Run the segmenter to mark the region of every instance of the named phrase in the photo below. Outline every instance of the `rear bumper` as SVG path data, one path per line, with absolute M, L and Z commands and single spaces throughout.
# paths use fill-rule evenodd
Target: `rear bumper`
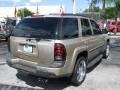
M 66 72 L 68 71 L 65 71 L 65 68 L 63 64 L 63 67 L 55 68 L 48 67 L 46 66 L 47 67 L 42 66 L 37 63 L 28 61 L 18 58 L 16 58 L 10 55 L 10 57 L 9 55 L 7 59 L 6 59 L 9 66 L 16 68 L 16 69 L 21 70 L 34 75 L 48 78 L 54 78 L 63 77 L 67 77 L 71 75 Z

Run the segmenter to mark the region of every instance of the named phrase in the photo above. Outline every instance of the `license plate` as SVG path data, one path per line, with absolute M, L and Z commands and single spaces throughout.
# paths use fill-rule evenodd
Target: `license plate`
M 24 45 L 23 48 L 24 51 L 28 53 L 32 53 L 33 51 L 33 47 L 29 45 Z

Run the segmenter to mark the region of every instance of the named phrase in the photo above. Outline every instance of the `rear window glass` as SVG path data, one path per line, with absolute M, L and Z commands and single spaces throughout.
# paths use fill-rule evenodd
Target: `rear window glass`
M 12 36 L 21 37 L 35 38 L 48 39 L 53 39 L 57 38 L 58 33 L 59 29 L 58 31 L 59 18 L 45 18 L 41 17 L 43 18 L 26 18 L 22 20 L 21 21 L 16 27 L 13 31 L 12 34 Z

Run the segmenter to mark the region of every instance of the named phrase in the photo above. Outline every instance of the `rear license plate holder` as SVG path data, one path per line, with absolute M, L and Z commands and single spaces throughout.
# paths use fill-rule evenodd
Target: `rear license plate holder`
M 23 44 L 23 51 L 27 53 L 32 53 L 33 51 L 33 47 L 34 46 L 25 44 L 24 46 Z

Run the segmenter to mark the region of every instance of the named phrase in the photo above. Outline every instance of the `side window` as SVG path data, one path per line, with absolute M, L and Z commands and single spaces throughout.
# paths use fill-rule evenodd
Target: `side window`
M 117 25 L 120 25 L 120 22 L 118 22 Z
M 102 32 L 98 25 L 97 25 L 95 21 L 91 20 L 90 20 L 92 28 L 94 34 L 97 35 L 102 34 Z
M 82 36 L 85 36 L 92 35 L 90 24 L 88 20 L 89 19 L 82 19 L 81 17 L 81 22 L 82 32 Z
M 62 38 L 64 39 L 77 38 L 78 36 L 78 19 L 76 18 L 63 18 L 62 27 Z

